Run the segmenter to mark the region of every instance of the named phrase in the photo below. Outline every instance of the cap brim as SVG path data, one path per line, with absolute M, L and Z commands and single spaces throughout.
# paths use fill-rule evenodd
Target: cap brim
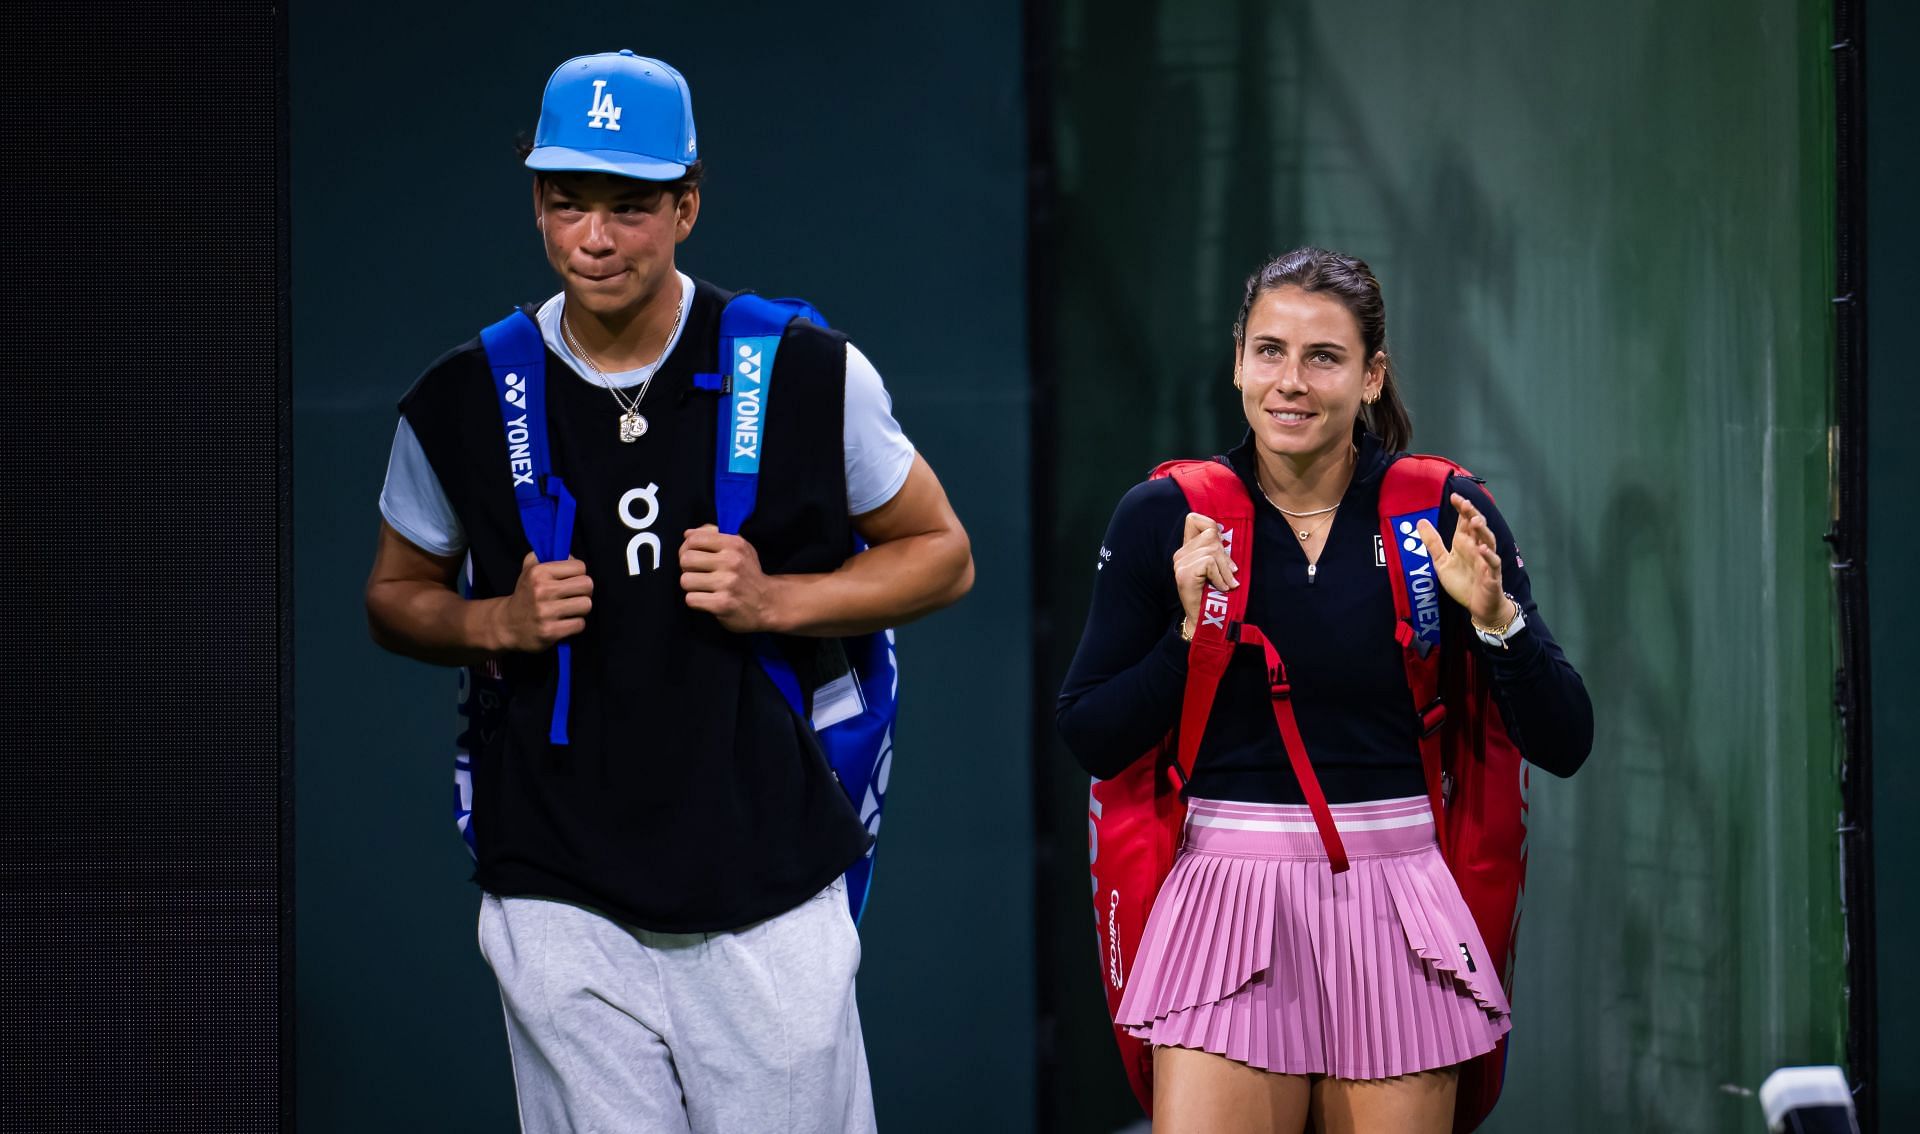
M 544 172 L 596 172 L 636 179 L 656 181 L 672 181 L 684 176 L 688 167 L 684 164 L 644 157 L 623 151 L 591 151 L 552 146 L 534 148 L 525 161 L 526 168 Z

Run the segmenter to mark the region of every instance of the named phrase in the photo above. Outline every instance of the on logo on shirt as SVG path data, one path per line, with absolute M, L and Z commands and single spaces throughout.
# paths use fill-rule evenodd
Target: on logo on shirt
M 661 565 L 662 547 L 658 534 L 648 530 L 657 519 L 660 508 L 657 496 L 660 487 L 651 483 L 645 487 L 630 490 L 622 496 L 618 506 L 619 517 L 625 526 L 635 531 L 626 548 L 626 561 L 630 577 L 642 573 L 639 554 L 643 547 L 651 552 L 651 568 L 657 571 Z M 633 511 L 634 505 L 643 501 L 647 507 L 644 516 L 636 516 Z

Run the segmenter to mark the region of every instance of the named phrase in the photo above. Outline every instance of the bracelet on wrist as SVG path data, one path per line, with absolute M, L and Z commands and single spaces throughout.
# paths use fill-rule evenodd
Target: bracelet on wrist
M 1478 619 L 1470 618 L 1473 629 L 1480 634 L 1504 638 L 1520 613 L 1520 607 L 1516 599 L 1510 594 L 1503 593 L 1503 598 L 1508 604 L 1507 617 L 1497 626 L 1483 625 Z
M 1509 594 L 1505 594 L 1505 600 L 1510 604 L 1509 613 L 1503 625 L 1497 628 L 1483 626 L 1470 616 L 1470 621 L 1477 637 L 1487 646 L 1503 651 L 1509 649 L 1509 642 L 1527 624 L 1520 603 Z

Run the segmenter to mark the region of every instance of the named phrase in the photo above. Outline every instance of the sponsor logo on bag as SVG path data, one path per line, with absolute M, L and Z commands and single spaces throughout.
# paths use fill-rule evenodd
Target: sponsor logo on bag
M 1418 534 L 1418 523 L 1423 519 L 1437 526 L 1438 508 L 1392 517 L 1390 521 L 1392 528 L 1399 536 L 1398 549 L 1412 626 L 1417 638 L 1428 646 L 1438 646 L 1441 636 L 1440 589 L 1426 545 Z
M 530 434 L 527 422 L 527 415 L 523 414 L 507 421 L 507 439 L 509 447 L 509 464 L 514 488 L 524 485 L 534 486 L 534 480 L 530 450 Z
M 738 339 L 732 369 L 731 396 L 728 402 L 731 414 L 729 472 L 745 474 L 758 474 L 761 456 L 762 428 L 769 377 L 768 370 L 777 351 L 778 337 L 762 336 Z
M 867 829 L 869 835 L 876 839 L 881 825 L 884 797 L 888 787 L 893 746 L 890 726 L 883 735 L 881 753 L 875 772 L 866 789 L 860 813 L 860 821 Z M 867 854 L 870 858 L 877 846 L 877 841 L 869 846 Z
M 1209 584 L 1204 591 L 1201 611 L 1203 625 L 1219 627 L 1224 633 L 1226 627 L 1226 619 L 1228 608 L 1228 600 L 1225 594 Z M 1221 531 L 1221 546 L 1231 558 L 1234 536 L 1234 529 L 1224 527 Z

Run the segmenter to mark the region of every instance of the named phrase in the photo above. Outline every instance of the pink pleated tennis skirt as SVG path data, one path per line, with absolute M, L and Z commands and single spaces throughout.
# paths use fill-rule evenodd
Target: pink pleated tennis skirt
M 1182 849 L 1151 910 L 1115 1022 L 1151 1044 L 1207 1051 L 1277 1073 L 1374 1080 L 1450 1066 L 1491 1050 L 1510 1028 L 1509 1006 L 1480 935 L 1438 850 L 1431 810 L 1424 796 L 1332 807 L 1351 868 L 1335 876 L 1307 806 L 1190 800 Z

